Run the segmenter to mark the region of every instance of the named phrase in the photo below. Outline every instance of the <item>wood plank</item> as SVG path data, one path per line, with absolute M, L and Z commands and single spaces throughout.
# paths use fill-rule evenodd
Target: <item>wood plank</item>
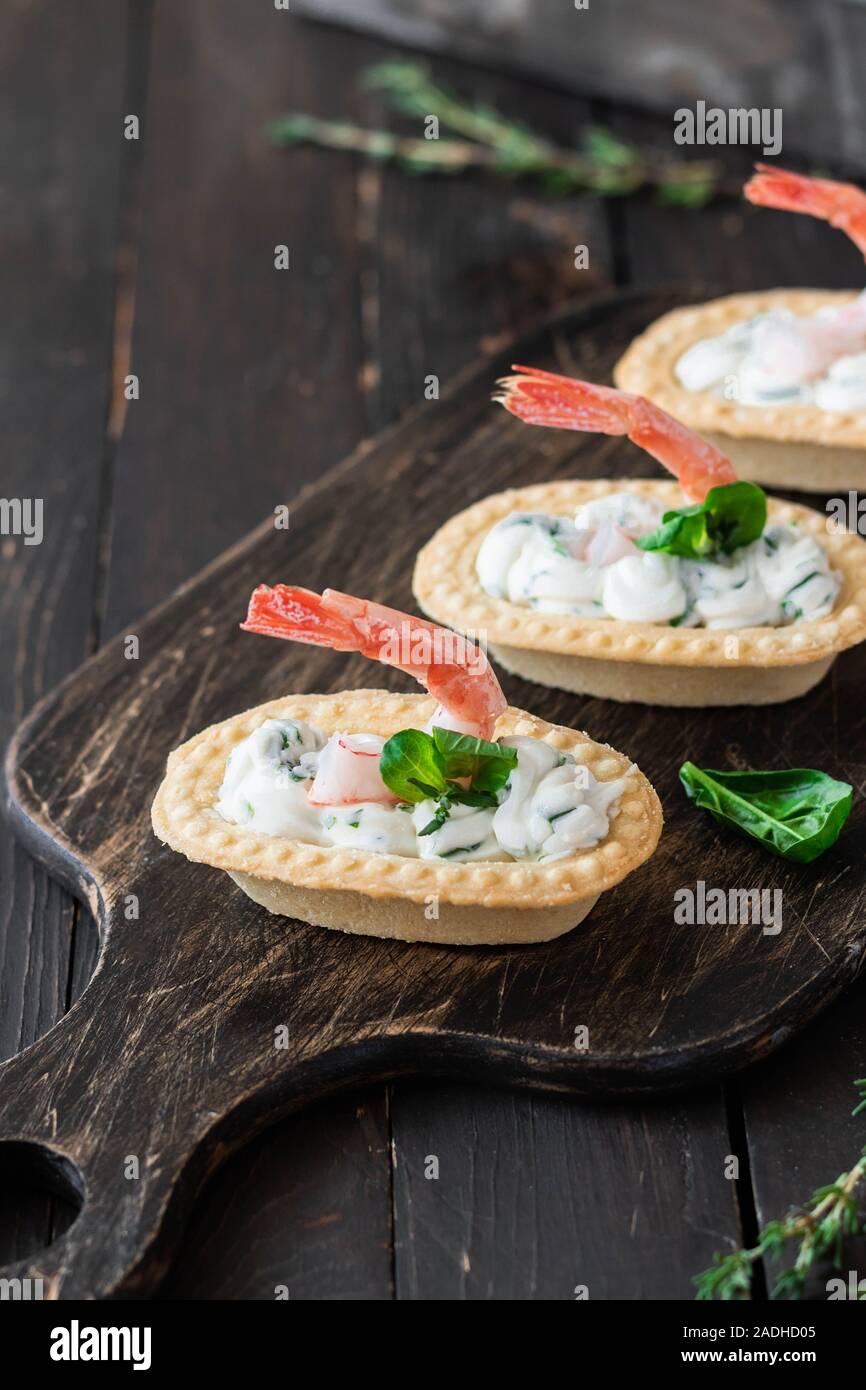
M 3 304 L 3 331 L 0 337 L 0 410 L 4 439 L 3 490 L 6 498 L 39 498 L 43 506 L 44 539 L 37 546 L 11 535 L 0 540 L 0 640 L 7 658 L 0 664 L 0 742 L 4 743 L 29 706 L 82 660 L 90 644 L 99 524 L 104 427 L 110 390 L 112 304 L 117 201 L 123 144 L 121 134 L 125 16 L 110 0 L 84 0 L 74 11 L 43 0 L 31 5 L 6 7 L 0 16 L 0 189 L 4 213 L 0 243 L 0 298 Z M 66 1010 L 74 904 L 16 845 L 5 825 L 0 830 L 0 969 L 3 1007 L 0 1013 L 0 1058 L 10 1056 L 49 1029 Z M 37 1202 L 25 1216 L 0 1230 L 0 1265 L 51 1233 L 50 1208 Z
M 391 1167 L 388 1129 L 381 1086 L 370 1092 L 313 1107 L 297 1121 L 275 1125 L 263 1138 L 246 1146 L 214 1176 L 198 1204 L 159 1297 L 165 1299 L 372 1301 L 390 1297 L 390 1191 L 381 1178 Z
M 140 378 L 141 400 L 129 402 L 116 469 L 114 531 L 104 634 L 113 634 L 151 606 L 347 452 L 364 432 L 365 414 L 356 374 L 360 353 L 354 166 L 352 156 L 274 147 L 267 138 L 266 124 L 288 106 L 352 115 L 358 41 L 309 26 L 268 5 L 252 16 L 227 0 L 196 0 L 179 7 L 156 0 L 142 199 L 143 210 L 132 369 Z M 277 245 L 289 246 L 290 269 L 274 269 Z
M 433 1088 L 402 1086 L 397 1090 L 395 1156 L 398 1296 L 415 1300 L 651 1300 L 692 1298 L 691 1272 L 708 1264 L 715 1249 L 725 1247 L 738 1230 L 734 1185 L 722 1178 L 725 1139 L 717 1090 L 654 1106 L 593 1106 L 551 1097 L 512 1095 L 457 1086 Z
M 132 366 L 141 383 L 141 399 L 129 403 L 114 479 L 114 526 L 103 637 L 136 629 L 135 618 L 348 451 L 368 426 L 359 377 L 362 360 L 355 164 L 350 156 L 273 148 L 264 133 L 268 121 L 293 105 L 336 117 L 356 114 L 355 76 L 361 64 L 379 54 L 372 44 L 305 25 L 267 5 L 254 15 L 225 0 L 175 5 L 159 0 L 155 9 L 145 141 L 140 253 Z M 292 1298 L 388 1297 L 390 1290 L 390 1177 L 387 1157 L 369 1135 L 388 1133 L 383 1088 L 358 1105 L 337 1101 L 281 1124 L 239 1156 L 201 1197 L 188 1243 L 180 1254 L 167 1297 L 273 1298 L 273 1282 L 289 1282 Z M 274 269 L 274 247 L 289 246 L 290 270 Z
M 856 1096 L 852 1082 L 866 1073 L 866 980 L 860 980 L 837 1004 L 804 1033 L 791 1041 L 774 1059 L 747 1071 L 738 1083 L 744 1109 L 759 1226 L 783 1216 L 806 1201 L 817 1188 L 826 1185 L 853 1166 L 864 1147 L 864 1117 L 851 1118 Z M 848 1240 L 842 1262 L 843 1277 L 856 1270 L 858 1279 L 866 1278 L 866 1240 Z M 806 1297 L 821 1301 L 827 1298 L 826 1280 L 837 1273 L 828 1264 L 818 1265 L 806 1288 Z M 777 1269 L 769 1269 L 766 1282 L 772 1286 Z
M 814 218 L 754 207 L 738 199 L 719 200 L 702 209 L 673 211 L 660 205 L 647 195 L 639 195 L 611 207 L 623 230 L 620 243 L 625 277 L 629 284 L 680 283 L 712 286 L 720 294 L 782 286 L 841 288 L 857 287 L 863 281 L 863 258 L 846 236 Z M 657 125 L 616 116 L 610 121 L 620 133 L 631 136 L 637 130 L 657 132 Z M 735 153 L 724 161 L 732 177 L 746 182 L 753 162 Z
M 509 69 L 544 82 L 555 82 L 579 96 L 597 95 L 625 105 L 637 105 L 663 116 L 669 145 L 672 139 L 674 110 L 703 100 L 709 107 L 782 109 L 784 150 L 831 162 L 846 161 L 863 171 L 866 110 L 860 77 L 866 52 L 866 12 L 850 0 L 763 0 L 734 0 L 723 7 L 706 0 L 668 0 L 650 5 L 644 0 L 588 1 L 582 8 L 556 0 L 511 0 L 506 4 L 466 6 L 465 0 L 417 0 L 410 6 L 403 0 L 294 0 L 297 10 L 321 19 L 354 26 L 416 48 Z
M 377 302 L 368 308 L 366 352 L 372 367 L 367 380 L 374 422 L 379 428 L 410 407 L 424 401 L 427 376 L 435 373 L 444 392 L 450 378 L 480 354 L 488 354 L 563 303 L 597 291 L 610 281 L 612 272 L 604 212 L 597 200 L 583 196 L 545 197 L 531 184 L 469 175 L 456 178 L 410 176 L 396 169 L 367 166 L 362 179 L 367 283 Z M 433 74 L 439 82 L 537 125 L 568 143 L 592 117 L 587 103 L 544 92 L 520 82 L 457 63 L 438 63 Z M 420 122 L 396 119 L 380 98 L 370 94 L 364 108 L 364 123 L 418 136 Z M 575 246 L 589 246 L 589 267 L 575 269 Z

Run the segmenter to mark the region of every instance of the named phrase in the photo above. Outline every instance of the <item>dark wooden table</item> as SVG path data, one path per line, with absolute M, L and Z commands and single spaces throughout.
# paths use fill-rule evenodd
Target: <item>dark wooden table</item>
M 382 124 L 390 118 L 356 80 L 366 65 L 395 53 L 377 40 L 321 27 L 266 5 L 240 6 L 232 0 L 133 0 L 128 11 L 114 0 L 36 0 L 0 14 L 0 404 L 4 438 L 3 495 L 43 497 L 46 533 L 40 547 L 2 539 L 0 729 L 4 738 L 32 702 L 110 635 L 135 632 L 138 617 L 355 445 L 421 398 L 428 373 L 447 383 L 461 367 L 560 302 L 613 285 L 714 282 L 732 290 L 783 284 L 857 286 L 863 263 L 841 237 L 814 223 L 721 202 L 699 213 L 664 211 L 645 198 L 603 203 L 588 197 L 546 198 L 531 188 L 478 179 L 422 180 L 320 150 L 275 150 L 263 135 L 266 121 L 288 108 Z M 321 1104 L 274 1128 L 228 1163 L 203 1193 L 163 1291 L 166 1298 L 270 1299 L 285 1284 L 295 1299 L 568 1299 L 585 1283 L 592 1298 L 690 1298 L 692 1274 L 851 1163 L 864 1137 L 850 1116 L 853 1078 L 866 1072 L 862 985 L 769 1061 L 721 1087 L 659 1104 L 590 1106 L 558 1098 L 410 1081 Z M 9 1056 L 46 1031 L 83 989 L 95 963 L 95 934 L 86 912 L 36 870 L 6 832 L 0 839 L 0 1055 Z M 496 103 L 567 143 L 592 119 L 646 141 L 669 142 L 670 125 L 443 60 L 436 75 Z M 13 1184 L 0 1166 L 0 1262 L 47 1242 L 69 1218 L 58 1204 Z M 727 1154 L 740 1157 L 739 1182 L 721 1181 Z M 274 270 L 275 245 L 290 247 L 291 270 Z M 574 270 L 574 246 L 590 246 L 590 269 Z M 123 118 L 138 115 L 140 139 L 123 139 Z M 139 400 L 125 400 L 124 378 L 139 377 Z M 427 1156 L 439 1158 L 439 1180 L 424 1177 Z

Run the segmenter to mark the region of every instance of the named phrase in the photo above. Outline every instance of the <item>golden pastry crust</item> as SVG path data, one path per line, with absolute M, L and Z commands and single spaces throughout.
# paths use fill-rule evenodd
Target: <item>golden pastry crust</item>
M 626 489 L 657 501 L 669 509 L 683 506 L 683 496 L 676 482 L 625 479 L 544 483 L 492 495 L 450 519 L 418 554 L 412 588 L 423 611 L 436 621 L 464 632 L 481 633 L 491 644 L 622 662 L 691 667 L 790 666 L 816 662 L 866 639 L 866 543 L 853 533 L 827 533 L 825 516 L 807 507 L 768 498 L 769 520 L 778 523 L 796 522 L 823 545 L 832 567 L 842 573 L 842 585 L 836 606 L 828 617 L 779 628 L 755 627 L 730 630 L 712 630 L 545 613 L 489 596 L 482 588 L 475 572 L 476 553 L 489 530 L 512 511 L 535 511 L 572 516 L 577 507 L 593 499 Z M 739 639 L 732 652 L 731 635 Z
M 613 370 L 614 382 L 619 388 L 645 396 L 700 434 L 718 432 L 734 438 L 751 438 L 863 449 L 866 445 L 866 413 L 859 411 L 828 412 L 808 403 L 758 407 L 721 399 L 706 391 L 694 392 L 682 386 L 673 370 L 682 354 L 697 341 L 722 334 L 731 326 L 766 312 L 783 309 L 804 316 L 826 306 L 839 307 L 857 297 L 855 292 L 794 289 L 781 290 L 736 294 L 697 305 L 676 309 L 659 318 L 635 339 Z
M 436 705 L 430 697 L 363 689 L 328 695 L 295 695 L 268 702 L 202 731 L 169 755 L 166 774 L 152 806 L 153 828 L 159 839 L 192 860 L 231 872 L 321 890 L 351 890 L 372 898 L 403 898 L 420 904 L 434 897 L 443 903 L 500 908 L 535 908 L 575 903 L 613 887 L 651 855 L 661 834 L 662 814 L 656 793 L 644 776 L 623 755 L 577 731 L 551 724 L 510 706 L 497 722 L 496 738 L 515 733 L 541 739 L 573 755 L 601 781 L 628 777 L 628 787 L 605 840 L 596 847 L 550 863 L 498 862 L 458 863 L 365 852 L 339 847 L 322 847 L 283 837 L 265 835 L 224 821 L 214 808 L 229 751 L 268 718 L 300 718 L 329 733 L 362 731 L 386 737 L 406 727 L 423 727 Z

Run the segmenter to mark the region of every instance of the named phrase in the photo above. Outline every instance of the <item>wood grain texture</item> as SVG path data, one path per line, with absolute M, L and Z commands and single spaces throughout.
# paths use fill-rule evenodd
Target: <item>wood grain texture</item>
M 651 1106 L 577 1105 L 558 1097 L 512 1095 L 454 1086 L 440 1089 L 402 1084 L 398 1091 L 402 1113 L 394 1150 L 397 1229 L 396 1262 L 398 1296 L 412 1300 L 574 1301 L 578 1285 L 590 1299 L 643 1300 L 691 1298 L 691 1272 L 705 1266 L 716 1249 L 727 1249 L 740 1238 L 733 1184 L 723 1177 L 728 1145 L 720 1123 L 717 1091 Z
M 392 1268 L 390 1186 L 387 1180 L 391 1162 L 382 1086 L 371 1091 L 327 1101 L 304 1111 L 303 1116 L 272 1126 L 259 1140 L 247 1145 L 214 1175 L 196 1205 L 159 1296 L 163 1300 L 203 1299 L 321 1301 L 381 1301 L 392 1296 Z
M 407 608 L 410 559 L 419 542 L 455 505 L 519 479 L 629 472 L 642 467 L 633 449 L 559 432 L 541 440 L 489 405 L 486 391 L 512 353 L 480 368 L 306 493 L 289 534 L 267 525 L 138 626 L 141 660 L 126 661 L 120 641 L 111 642 L 24 724 L 6 765 L 13 810 L 25 843 L 93 904 L 105 933 L 99 967 L 83 998 L 50 1035 L 0 1071 L 2 1135 L 56 1145 L 81 1167 L 89 1192 L 83 1214 L 40 1264 L 54 1293 L 144 1292 L 163 1269 L 167 1237 L 194 1187 L 254 1128 L 318 1094 L 365 1078 L 419 1070 L 600 1095 L 641 1094 L 710 1077 L 767 1054 L 853 977 L 863 951 L 862 854 L 866 816 L 858 807 L 839 847 L 808 871 L 773 860 L 697 816 L 676 788 L 676 769 L 686 755 L 707 763 L 765 763 L 777 710 L 690 712 L 613 707 L 507 682 L 507 694 L 545 717 L 583 727 L 634 755 L 662 794 L 669 817 L 667 833 L 651 865 L 602 900 L 584 929 L 548 947 L 504 952 L 392 946 L 265 918 L 220 878 L 159 848 L 148 834 L 148 809 L 166 749 L 216 718 L 289 689 L 331 689 L 366 681 L 363 660 L 254 642 L 233 629 L 239 603 L 255 582 L 302 575 L 313 588 L 325 585 L 339 560 L 342 584 Z M 606 376 L 623 344 L 673 301 L 658 295 L 593 305 L 520 342 L 522 359 Z M 864 734 L 853 696 L 861 677 L 862 654 L 848 653 L 822 688 L 789 711 L 788 734 L 804 761 L 844 773 Z M 699 877 L 725 887 L 782 888 L 786 928 L 774 938 L 751 928 L 679 927 L 673 923 L 673 890 Z M 130 1153 L 140 1158 L 141 1180 L 124 1184 L 119 1162 Z M 289 1050 L 274 1053 L 273 1029 L 289 1024 Z M 590 1051 L 574 1051 L 574 1028 L 590 1028 Z M 138 921 L 122 915 L 130 892 L 141 906 Z M 118 1106 L 116 1099 L 144 1085 L 138 1105 Z M 836 711 L 851 710 L 843 730 Z
M 0 156 L 3 220 L 0 236 L 0 296 L 4 308 L 0 345 L 0 412 L 3 424 L 2 494 L 7 499 L 38 499 L 43 509 L 43 539 L 34 546 L 11 534 L 0 539 L 0 738 L 3 744 L 30 705 L 82 660 L 92 645 L 93 590 L 100 535 L 104 426 L 108 403 L 115 242 L 121 144 L 124 18 L 111 0 L 85 0 L 76 13 L 47 2 L 6 7 L 0 16 Z M 47 1030 L 65 1010 L 76 912 L 73 900 L 22 853 L 3 824 L 0 837 L 0 1058 L 11 1055 Z M 33 1201 L 28 1220 L 20 1214 L 0 1231 L 0 1264 L 35 1240 L 39 1245 L 55 1230 L 50 1206 Z M 99 31 L 102 63 L 93 73 L 92 34 Z

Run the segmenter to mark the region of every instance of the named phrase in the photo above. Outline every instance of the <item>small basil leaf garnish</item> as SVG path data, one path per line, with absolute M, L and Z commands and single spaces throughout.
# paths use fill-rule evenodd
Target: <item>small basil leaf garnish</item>
M 406 729 L 390 737 L 383 746 L 379 766 L 383 782 L 403 801 L 416 803 L 440 795 L 446 791 L 444 763 L 430 736 L 419 730 Z
M 680 779 L 689 797 L 699 806 L 709 811 L 718 822 L 754 839 L 779 856 L 800 863 L 810 863 L 835 843 L 851 811 L 853 788 L 821 771 L 810 769 L 785 769 L 774 771 L 725 772 L 712 769 L 701 769 L 687 761 L 680 769 Z
M 448 805 L 455 803 L 488 807 L 497 805 L 495 793 L 505 785 L 517 761 L 516 750 L 477 738 L 436 727 L 431 735 L 418 730 L 404 730 L 387 739 L 380 757 L 380 773 L 385 784 L 403 801 L 417 803 L 431 798 L 446 806 L 442 816 L 447 815 Z M 424 833 L 432 832 L 426 827 Z
M 417 788 L 421 791 L 422 795 L 421 799 L 435 799 L 441 795 L 442 791 L 441 787 L 434 786 L 428 783 L 423 782 L 411 776 L 408 780 L 409 784 Z
M 472 736 L 457 733 L 437 726 L 433 728 L 432 736 L 435 747 L 443 758 L 446 774 L 449 780 L 468 779 L 473 790 L 497 791 L 504 785 L 517 761 L 516 750 Z
M 740 481 L 711 489 L 703 502 L 664 514 L 661 525 L 652 532 L 636 539 L 635 545 L 644 551 L 665 553 L 692 559 L 701 559 L 719 551 L 727 554 L 758 539 L 763 532 L 767 517 L 767 501 L 764 491 L 751 482 Z
M 453 802 L 458 802 L 472 807 L 483 808 L 494 808 L 498 806 L 498 801 L 494 792 L 485 790 L 479 790 L 474 787 L 466 788 L 459 785 L 449 784 L 449 799 Z

